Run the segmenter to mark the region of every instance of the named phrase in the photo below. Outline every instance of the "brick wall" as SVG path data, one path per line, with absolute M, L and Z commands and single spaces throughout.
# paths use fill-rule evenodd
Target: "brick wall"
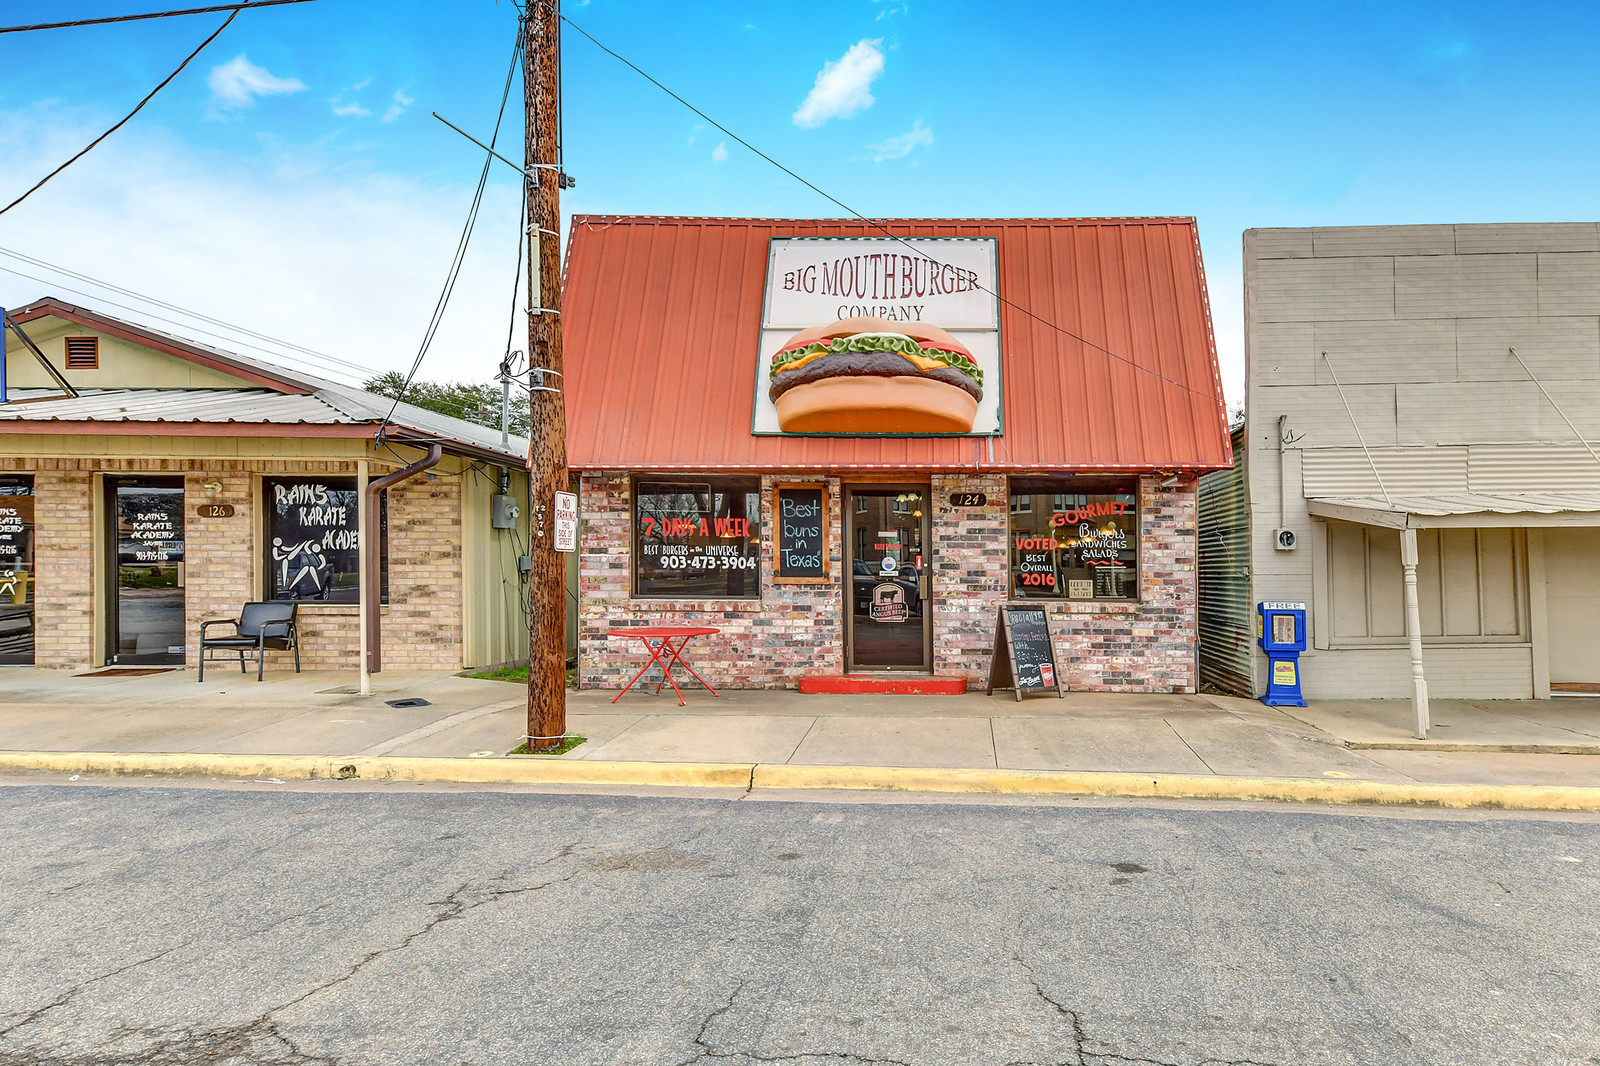
M 243 589 L 251 589 L 248 599 L 258 598 L 253 588 L 255 511 L 250 471 L 242 469 L 190 471 L 184 477 L 186 662 L 192 668 L 197 662 L 199 628 L 202 620 L 237 617 Z M 204 517 L 197 513 L 202 504 L 226 504 L 236 508 L 232 517 Z M 206 484 L 220 484 L 221 492 L 207 493 Z M 269 657 L 269 665 L 278 662 L 277 657 Z M 220 633 L 232 632 L 222 626 Z
M 431 481 L 418 477 L 389 490 L 389 604 L 383 615 L 383 665 L 385 669 L 461 669 L 462 662 L 463 614 L 462 579 L 461 479 L 443 476 Z
M 98 579 L 94 565 L 93 474 L 183 476 L 185 488 L 185 597 L 187 666 L 197 663 L 199 622 L 209 618 L 235 617 L 242 602 L 259 598 L 255 486 L 259 476 L 354 476 L 354 461 L 86 459 L 0 459 L 0 470 L 34 474 L 36 503 L 36 664 L 42 667 L 80 669 L 94 667 L 94 599 Z M 390 491 L 389 514 L 390 605 L 383 609 L 384 666 L 388 669 L 461 669 L 463 621 L 460 478 L 410 481 Z M 356 606 L 304 604 L 299 612 L 303 669 L 356 670 L 359 618 Z M 233 516 L 209 518 L 196 513 L 200 503 L 231 504 Z M 282 655 L 269 657 L 269 668 L 278 668 L 291 660 Z M 221 492 L 206 493 L 206 483 L 221 483 Z
M 843 668 L 840 480 L 796 475 L 762 479 L 761 601 L 679 602 L 631 598 L 631 487 L 628 475 L 608 472 L 583 475 L 580 575 L 580 686 L 618 688 L 643 664 L 638 643 L 605 636 L 609 628 L 650 624 L 709 625 L 723 632 L 694 642 L 693 662 L 716 687 L 793 687 L 799 675 L 839 673 Z M 1146 477 L 1140 482 L 1140 545 L 1141 599 L 1138 603 L 1043 602 L 1050 616 L 1060 665 L 1074 690 L 1192 692 L 1195 685 L 1196 588 L 1195 493 L 1192 484 L 1162 491 L 1158 479 Z M 973 688 L 986 685 L 997 617 L 1009 588 L 1007 482 L 1003 474 L 933 476 L 932 552 L 934 665 L 936 673 L 965 677 Z M 772 483 L 822 481 L 828 481 L 832 582 L 825 586 L 773 585 L 769 507 Z M 955 509 L 948 504 L 951 492 L 981 492 L 988 498 L 984 507 Z
M 93 548 L 94 530 L 90 473 L 67 466 L 35 470 L 35 664 L 53 668 L 81 667 L 90 663 L 94 639 L 93 591 L 95 575 Z
M 626 474 L 586 474 L 581 481 L 579 680 L 582 687 L 621 687 L 643 663 L 638 641 L 606 637 L 608 629 L 652 624 L 699 625 L 721 629 L 717 636 L 695 639 L 691 659 L 697 671 L 718 688 L 794 687 L 800 675 L 842 672 L 840 488 L 838 479 L 796 476 L 761 479 L 761 600 L 679 601 L 631 598 L 631 482 Z M 771 487 L 778 482 L 828 482 L 830 583 L 826 585 L 777 585 L 772 583 Z

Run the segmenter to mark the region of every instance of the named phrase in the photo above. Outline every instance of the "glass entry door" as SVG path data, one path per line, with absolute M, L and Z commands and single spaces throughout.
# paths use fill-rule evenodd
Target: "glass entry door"
M 108 615 L 108 662 L 119 665 L 181 665 L 184 660 L 185 631 L 184 568 L 184 492 L 181 479 L 107 479 L 107 511 L 111 523 L 108 555 L 113 567 Z
M 846 566 L 850 579 L 846 616 L 846 669 L 850 671 L 895 670 L 931 672 L 930 499 L 928 485 L 846 487 Z

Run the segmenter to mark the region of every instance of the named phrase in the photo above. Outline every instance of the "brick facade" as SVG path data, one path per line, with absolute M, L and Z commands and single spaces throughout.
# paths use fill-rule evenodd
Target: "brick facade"
M 35 657 L 38 664 L 53 666 L 88 665 L 94 634 L 94 525 L 90 473 L 71 467 L 38 469 L 34 475 L 35 557 Z
M 259 483 L 262 476 L 354 476 L 357 468 L 352 461 L 85 459 L 0 459 L 0 471 L 34 475 L 36 546 L 36 666 L 79 670 L 94 667 L 96 585 L 94 474 L 182 476 L 184 482 L 186 662 L 192 669 L 198 657 L 198 633 L 201 620 L 236 616 L 241 604 L 262 594 L 256 536 Z M 386 669 L 461 669 L 463 636 L 462 491 L 458 476 L 411 480 L 389 491 L 389 605 L 383 608 L 383 662 Z M 355 670 L 357 665 L 359 611 L 355 605 L 304 604 L 300 608 L 303 669 Z M 225 518 L 206 518 L 196 512 L 201 503 L 231 504 L 235 514 Z M 290 662 L 286 655 L 269 656 L 269 669 Z
M 720 628 L 719 635 L 695 641 L 693 662 L 714 686 L 736 688 L 791 688 L 805 674 L 837 674 L 843 671 L 842 519 L 840 478 L 796 475 L 762 478 L 761 599 L 681 602 L 631 597 L 631 477 L 619 472 L 583 475 L 580 575 L 579 682 L 582 687 L 619 688 L 642 665 L 638 643 L 605 636 L 610 628 L 651 624 L 702 625 Z M 1049 610 L 1058 660 L 1074 691 L 1194 692 L 1197 593 L 1196 498 L 1193 483 L 1163 490 L 1155 477 L 1140 479 L 1140 600 L 1136 603 L 1026 601 Z M 1005 475 L 946 475 L 931 477 L 933 644 L 935 673 L 965 677 L 972 688 L 986 685 L 998 611 L 1008 594 L 1008 495 Z M 829 489 L 830 585 L 773 585 L 770 501 L 774 482 L 827 482 Z M 948 503 L 952 492 L 983 492 L 985 507 L 955 509 Z

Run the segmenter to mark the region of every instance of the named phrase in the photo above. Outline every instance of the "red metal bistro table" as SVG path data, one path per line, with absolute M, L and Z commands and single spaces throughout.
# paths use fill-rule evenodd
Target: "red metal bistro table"
M 692 668 L 681 655 L 690 638 L 718 634 L 721 629 L 709 627 L 674 626 L 651 626 L 612 629 L 607 636 L 637 638 L 645 645 L 650 654 L 650 660 L 613 699 L 613 704 L 655 664 L 663 668 L 663 682 L 671 684 L 680 699 L 680 705 L 686 705 L 683 695 L 670 673 L 672 665 L 681 665 L 714 696 L 719 695 Z M 656 692 L 660 692 L 663 683 L 658 681 Z

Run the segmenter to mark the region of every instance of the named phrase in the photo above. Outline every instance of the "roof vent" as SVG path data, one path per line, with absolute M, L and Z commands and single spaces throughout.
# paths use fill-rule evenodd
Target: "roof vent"
M 66 349 L 66 369 L 71 370 L 98 370 L 98 337 L 69 337 L 65 339 Z

